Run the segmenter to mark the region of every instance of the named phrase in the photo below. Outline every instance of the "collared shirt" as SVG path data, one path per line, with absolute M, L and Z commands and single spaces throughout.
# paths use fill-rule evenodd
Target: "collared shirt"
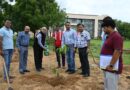
M 24 31 L 20 32 L 19 31 L 16 43 L 16 45 L 19 49 L 20 46 L 28 47 L 29 45 L 30 36 L 29 33 L 25 33 Z
M 62 38 L 62 47 L 65 43 L 65 45 L 72 45 L 73 44 L 74 45 L 76 41 L 76 31 L 72 29 L 68 30 L 67 30 L 63 33 Z
M 78 32 L 80 33 L 77 32 L 76 45 L 77 48 L 82 48 L 86 47 L 88 42 L 91 38 L 89 32 L 88 33 L 85 29 L 83 32 Z
M 123 63 L 122 62 L 122 58 L 123 44 L 123 40 L 121 36 L 118 32 L 114 31 L 115 32 L 111 33 L 105 41 L 102 47 L 101 54 L 102 55 L 113 55 L 115 49 L 116 50 L 120 50 L 121 54 L 119 58 L 119 70 L 115 73 L 120 74 L 122 71 Z
M 8 49 L 13 49 L 14 48 L 13 41 L 13 30 L 9 28 L 6 28 L 4 25 L 0 30 L 0 36 L 4 37 L 3 38 L 2 43 L 2 48 L 3 50 Z

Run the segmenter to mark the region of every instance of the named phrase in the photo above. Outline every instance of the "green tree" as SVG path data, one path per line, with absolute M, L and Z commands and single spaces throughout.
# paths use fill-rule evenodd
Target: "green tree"
M 0 27 L 2 27 L 4 18 L 3 11 L 3 5 L 5 2 L 5 0 L 0 0 Z
M 117 28 L 120 34 L 126 39 L 130 39 L 130 23 L 119 21 L 121 20 L 115 20 L 116 22 Z
M 6 19 L 12 19 L 13 15 L 12 17 L 13 7 L 13 6 L 8 3 L 7 0 L 1 0 L 0 3 L 0 26 L 4 25 L 3 24 L 3 21 Z
M 47 28 L 51 27 L 55 27 L 57 25 L 63 25 L 64 22 L 66 17 L 66 13 L 62 10 L 60 9 L 58 5 L 55 1 L 56 0 L 16 0 L 16 4 L 14 5 L 13 6 L 8 4 L 7 2 L 2 5 L 5 7 L 2 7 L 4 12 L 4 14 L 3 12 L 4 17 L 10 18 L 12 20 L 13 24 L 13 28 L 17 31 L 21 31 L 25 25 L 29 25 L 30 26 L 32 31 L 34 32 L 37 29 L 41 28 L 42 26 L 46 26 Z
M 56 0 L 36 0 L 38 1 L 38 5 L 42 15 L 43 15 L 43 20 L 46 26 L 49 27 L 49 26 L 53 27 L 58 26 L 56 25 L 62 26 L 66 18 L 66 14 L 65 11 L 60 9 L 58 5 L 55 1 Z

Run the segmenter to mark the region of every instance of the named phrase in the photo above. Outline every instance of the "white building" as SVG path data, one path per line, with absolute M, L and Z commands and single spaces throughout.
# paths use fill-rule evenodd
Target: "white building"
M 79 14 L 74 14 L 68 13 L 67 16 L 67 20 L 66 21 L 70 22 L 72 26 L 72 28 L 76 29 L 76 25 L 79 23 L 83 23 L 85 27 L 86 30 L 90 33 L 92 38 L 96 38 L 100 36 L 101 36 L 101 24 L 104 17 L 107 17 L 104 15 L 105 16 L 93 15 Z

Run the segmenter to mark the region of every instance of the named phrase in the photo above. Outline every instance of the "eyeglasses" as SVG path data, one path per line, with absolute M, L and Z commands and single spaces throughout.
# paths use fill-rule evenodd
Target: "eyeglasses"
M 31 29 L 27 29 L 25 30 L 29 30 Z

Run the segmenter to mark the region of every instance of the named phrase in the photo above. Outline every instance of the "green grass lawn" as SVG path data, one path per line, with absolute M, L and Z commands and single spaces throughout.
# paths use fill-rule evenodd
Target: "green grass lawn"
M 95 58 L 99 58 L 101 47 L 101 40 L 92 40 L 91 43 L 91 51 L 92 51 Z M 123 60 L 124 64 L 129 65 L 130 65 L 130 53 L 123 52 Z M 126 40 L 128 41 L 124 41 L 124 47 L 122 48 L 126 49 L 130 49 L 130 41 Z M 90 54 L 90 56 L 91 56 L 91 55 Z
M 91 45 L 90 45 L 92 53 L 93 53 L 94 57 L 99 59 L 100 52 L 101 48 L 101 40 L 91 40 Z M 126 64 L 130 65 L 130 53 L 128 53 L 124 52 L 123 55 L 123 60 L 124 64 Z M 47 36 L 46 42 L 48 45 L 50 50 L 53 50 L 54 48 L 54 42 L 53 44 L 54 40 L 53 38 L 48 38 Z M 125 41 L 124 42 L 124 49 L 130 49 L 130 40 L 128 41 L 129 40 Z M 35 40 L 31 39 L 30 42 L 30 46 L 34 45 L 33 44 L 33 41 Z M 90 54 L 90 56 L 91 56 L 91 55 Z

